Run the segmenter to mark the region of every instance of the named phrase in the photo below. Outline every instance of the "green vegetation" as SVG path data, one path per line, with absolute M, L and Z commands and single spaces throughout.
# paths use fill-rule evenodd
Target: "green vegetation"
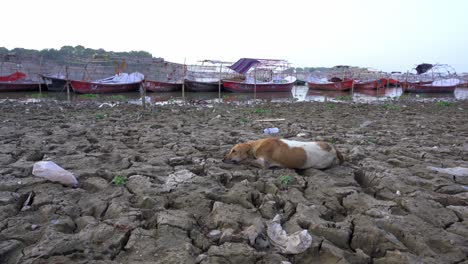
M 437 106 L 442 107 L 448 107 L 453 105 L 453 103 L 445 101 L 438 101 L 436 104 Z
M 116 101 L 122 101 L 127 99 L 127 97 L 123 95 L 113 95 L 109 97 L 111 98 L 109 99 Z
M 352 101 L 353 99 L 354 98 L 350 95 L 343 95 L 335 97 L 335 100 L 346 101 Z
M 108 117 L 108 114 L 97 113 L 95 116 L 96 119 L 104 119 Z
M 280 176 L 279 179 L 282 185 L 285 186 L 289 185 L 292 180 L 292 177 L 288 175 L 282 175 L 284 176 Z
M 9 50 L 3 47 L 0 47 L 0 55 L 12 55 L 26 58 L 35 57 L 58 62 L 70 64 L 77 63 L 79 59 L 99 59 L 104 61 L 108 61 L 108 65 L 113 65 L 115 58 L 152 58 L 152 54 L 145 51 L 116 52 L 108 51 L 101 49 L 96 49 L 86 48 L 80 45 L 74 46 L 64 46 L 59 49 L 49 49 L 37 50 L 20 48 L 16 48 Z
M 400 107 L 396 105 L 387 103 L 383 105 L 384 108 L 390 110 L 400 110 Z
M 245 118 L 241 118 L 239 119 L 240 123 L 244 124 L 249 122 L 249 119 Z
M 120 175 L 115 175 L 117 176 L 114 176 L 111 182 L 111 183 L 115 185 L 120 186 L 124 185 L 126 182 L 125 178 Z
M 269 111 L 271 110 L 260 108 L 256 108 L 253 112 L 257 114 L 262 114 L 271 112 Z
M 336 108 L 336 104 L 328 102 L 328 103 L 325 104 L 325 105 L 328 109 L 332 109 Z

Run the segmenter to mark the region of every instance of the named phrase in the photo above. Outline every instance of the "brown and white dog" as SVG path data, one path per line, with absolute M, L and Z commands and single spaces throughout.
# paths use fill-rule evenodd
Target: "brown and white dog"
M 236 144 L 224 158 L 222 162 L 231 163 L 239 163 L 245 161 L 253 160 L 259 165 L 264 168 L 280 167 L 294 169 L 306 169 L 308 168 L 323 169 L 329 168 L 333 165 L 343 162 L 343 156 L 334 147 L 327 143 L 322 141 L 312 142 L 306 142 L 296 141 L 274 138 L 267 138 L 259 140 Z

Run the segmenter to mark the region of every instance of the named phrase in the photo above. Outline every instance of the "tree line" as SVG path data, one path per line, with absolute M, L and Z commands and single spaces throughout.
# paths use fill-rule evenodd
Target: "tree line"
M 80 44 L 76 46 L 64 46 L 59 49 L 45 49 L 39 50 L 20 48 L 15 48 L 10 50 L 4 47 L 0 47 L 0 56 L 6 56 L 29 59 L 30 58 L 36 58 L 54 61 L 60 63 L 72 63 L 77 60 L 90 59 L 112 60 L 119 59 L 152 59 L 152 54 L 148 52 L 144 51 L 115 52 L 102 49 L 96 49 L 86 48 Z

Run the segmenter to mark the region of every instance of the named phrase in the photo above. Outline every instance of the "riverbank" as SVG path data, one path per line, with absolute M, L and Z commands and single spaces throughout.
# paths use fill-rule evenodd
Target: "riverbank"
M 415 263 L 459 263 L 467 260 L 468 214 L 468 176 L 438 172 L 431 168 L 468 167 L 468 101 L 437 102 L 392 101 L 373 104 L 340 103 L 328 102 L 208 105 L 204 104 L 151 106 L 144 112 L 140 106 L 122 103 L 112 107 L 93 102 L 72 103 L 47 101 L 27 104 L 5 100 L 0 103 L 0 178 L 0 257 L 3 263 L 110 263 L 280 263 L 285 260 L 294 263 Z M 324 171 L 264 170 L 243 165 L 223 164 L 220 159 L 236 143 L 263 137 L 261 130 L 267 127 L 279 127 L 281 137 L 302 140 L 323 140 L 333 143 L 346 156 L 345 164 Z M 282 225 L 289 234 L 306 228 L 314 240 L 308 250 L 298 255 L 282 255 L 268 242 L 266 224 L 277 214 L 283 214 Z M 33 163 L 42 160 L 51 160 L 75 174 L 79 182 L 79 188 L 70 188 L 35 177 L 31 173 Z M 266 119 L 285 119 L 281 121 L 258 121 Z

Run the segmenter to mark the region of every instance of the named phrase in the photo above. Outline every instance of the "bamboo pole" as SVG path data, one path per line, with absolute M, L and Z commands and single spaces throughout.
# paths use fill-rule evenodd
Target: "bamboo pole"
M 220 65 L 219 78 L 219 82 L 218 87 L 219 85 L 218 89 L 219 87 L 218 92 L 218 98 L 221 102 L 221 84 L 222 68 L 222 62 Z
M 144 78 L 143 81 L 140 83 L 140 87 L 139 87 L 142 103 L 143 110 L 146 110 L 146 89 L 144 83 L 143 85 L 144 81 Z
M 183 71 L 183 75 L 182 90 L 182 96 L 185 103 L 185 90 L 186 74 L 186 67 L 185 60 L 184 58 Z
M 66 83 L 65 86 L 66 84 L 67 94 L 67 100 L 70 101 L 70 84 L 69 77 L 68 64 L 65 68 L 66 76 L 65 75 L 66 79 Z
M 43 58 L 41 55 L 39 66 L 39 74 L 41 74 L 42 66 L 42 62 Z M 39 80 L 39 92 L 41 95 L 42 91 L 42 84 Z
M 257 68 L 255 65 L 254 70 L 254 100 L 256 100 L 256 86 L 257 80 L 256 82 L 257 78 Z

